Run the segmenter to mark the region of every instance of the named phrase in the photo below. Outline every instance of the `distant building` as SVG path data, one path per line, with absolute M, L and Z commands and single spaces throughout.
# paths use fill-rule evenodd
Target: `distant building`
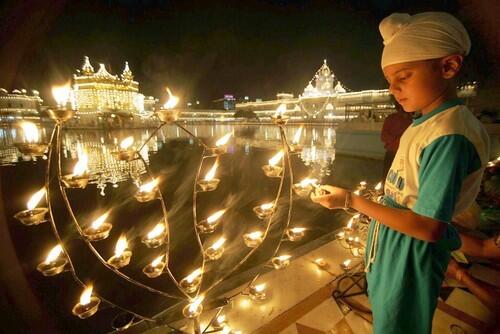
M 24 89 L 20 90 L 16 89 L 10 93 L 6 90 L 0 87 L 0 121 L 13 121 L 17 119 L 28 119 L 39 118 L 39 114 L 41 109 L 41 105 L 43 101 L 40 97 L 38 91 L 34 90 L 33 89 L 31 95 Z
M 89 58 L 85 55 L 83 65 L 80 71 L 74 75 L 74 80 L 73 89 L 76 107 L 79 115 L 104 114 L 108 113 L 119 114 L 141 114 L 145 112 L 144 103 L 144 95 L 139 93 L 139 83 L 135 81 L 133 74 L 129 67 L 128 62 L 125 62 L 124 70 L 120 76 L 110 74 L 106 69 L 104 64 L 99 64 L 99 68 L 96 72 L 90 62 Z
M 236 108 L 236 100 L 234 96 L 230 94 L 225 94 L 224 97 L 213 101 L 214 104 L 217 109 L 231 110 L 235 110 Z

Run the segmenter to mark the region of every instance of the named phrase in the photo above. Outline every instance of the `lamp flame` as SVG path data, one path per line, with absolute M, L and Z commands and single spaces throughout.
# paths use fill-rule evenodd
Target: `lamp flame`
M 156 238 L 157 237 L 161 235 L 165 230 L 165 224 L 161 222 L 160 222 L 147 234 L 147 238 L 150 239 Z
M 209 181 L 213 179 L 215 175 L 215 173 L 217 169 L 218 164 L 218 160 L 216 160 L 212 167 L 206 175 L 204 179 L 205 181 Z
M 211 247 L 212 249 L 216 250 L 222 247 L 224 244 L 226 240 L 224 237 L 222 237 L 218 239 Z
M 69 99 L 70 93 L 71 88 L 69 83 L 66 84 L 62 86 L 57 86 L 52 88 L 52 93 L 54 98 L 56 102 L 59 107 L 65 106 Z
M 367 183 L 366 181 L 362 181 L 358 184 L 360 184 L 360 186 L 365 187 Z
M 139 191 L 142 192 L 149 192 L 153 191 L 158 184 L 158 181 L 155 179 L 151 180 L 153 181 L 144 184 L 139 187 Z
M 214 223 L 216 221 L 221 218 L 224 214 L 226 210 L 219 210 L 207 218 L 207 222 L 210 224 Z
M 275 166 L 273 165 L 275 165 L 280 161 L 284 154 L 284 151 L 282 150 L 281 149 L 278 153 L 269 160 L 269 165 Z
M 282 114 L 286 113 L 287 109 L 287 105 L 285 103 L 281 103 L 283 104 L 280 104 L 276 110 L 276 115 L 284 115 Z
M 233 134 L 234 133 L 230 132 L 228 133 L 216 141 L 215 145 L 218 147 L 225 145 L 229 140 L 230 138 Z
M 281 261 L 285 261 L 291 258 L 291 256 L 289 255 L 282 255 L 277 258 Z
M 262 237 L 263 236 L 263 232 L 261 231 L 256 231 L 249 233 L 248 236 L 250 239 L 255 240 L 256 240 Z
M 129 148 L 134 142 L 134 138 L 131 136 L 128 137 L 121 141 L 120 145 L 121 149 L 125 150 Z
M 382 186 L 382 182 L 380 182 L 375 186 L 375 190 L 379 191 L 380 189 L 381 191 Z
M 34 143 L 39 141 L 39 131 L 37 127 L 34 123 L 30 122 L 21 122 L 20 125 L 23 131 L 25 138 L 28 143 Z
M 93 291 L 93 287 L 94 286 L 90 285 L 85 288 L 80 297 L 80 299 L 79 303 L 82 305 L 86 305 L 90 303 L 91 299 L 92 291 Z
M 190 274 L 185 278 L 187 282 L 192 283 L 196 278 L 202 274 L 202 272 L 200 268 L 198 268 Z
M 258 292 L 263 292 L 265 289 L 266 285 L 267 284 L 264 283 L 254 286 L 255 291 Z
M 128 246 L 127 240 L 125 235 L 121 235 L 115 247 L 115 256 L 121 256 Z
M 33 210 L 38 204 L 44 195 L 45 195 L 46 191 L 45 187 L 43 187 L 33 195 L 27 203 L 27 206 L 28 210 Z
M 78 176 L 83 175 L 87 169 L 88 167 L 88 158 L 87 154 L 83 153 L 79 158 L 78 162 L 76 163 L 74 168 L 73 171 L 73 175 Z
M 304 188 L 308 186 L 309 185 L 316 185 L 318 180 L 317 179 L 313 179 L 307 178 L 305 179 L 300 182 L 300 186 Z
M 306 229 L 307 228 L 298 227 L 294 227 L 296 228 L 289 229 L 294 233 L 300 233 L 305 231 Z
M 91 226 L 94 229 L 98 229 L 105 221 L 109 215 L 108 211 L 95 220 L 94 221 Z
M 155 259 L 151 262 L 151 265 L 152 267 L 156 267 L 162 262 L 164 255 L 161 255 Z
M 45 260 L 45 263 L 48 264 L 52 262 L 57 259 L 62 252 L 62 248 L 61 245 L 56 245 L 56 246 L 52 248 L 50 252 L 48 254 Z
M 351 259 L 348 259 L 344 261 L 343 264 L 346 268 L 348 268 L 351 262 Z
M 189 307 L 189 311 L 193 313 L 197 311 L 198 308 L 202 302 L 204 298 L 203 294 L 202 296 L 198 296 L 190 305 Z
M 272 208 L 273 208 L 274 204 L 273 202 L 269 202 L 271 203 L 266 203 L 261 205 L 261 209 L 264 210 L 268 210 Z
M 176 96 L 172 94 L 171 90 L 167 87 L 166 89 L 169 96 L 169 98 L 164 105 L 165 110 L 166 109 L 170 109 L 174 108 L 177 104 L 179 100 L 180 99 Z
M 349 229 L 352 229 L 353 225 L 353 221 L 354 217 L 352 218 L 351 218 L 347 224 L 347 226 L 345 226 Z
M 303 126 L 300 126 L 299 128 L 294 135 L 292 142 L 294 144 L 298 144 L 300 140 L 303 128 Z

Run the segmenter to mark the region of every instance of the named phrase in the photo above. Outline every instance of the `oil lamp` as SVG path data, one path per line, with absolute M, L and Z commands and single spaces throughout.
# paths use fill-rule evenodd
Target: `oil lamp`
M 272 258 L 272 260 L 271 261 L 275 269 L 283 269 L 289 265 L 291 256 L 289 255 L 283 255 L 276 257 Z
M 75 112 L 73 104 L 68 108 L 68 102 L 70 102 L 70 95 L 71 89 L 69 83 L 63 86 L 57 86 L 52 88 L 52 93 L 57 105 L 55 109 L 51 108 L 47 110 L 48 116 L 60 124 L 72 118 Z
M 223 246 L 226 240 L 223 236 L 216 241 L 216 242 L 206 249 L 204 253 L 206 257 L 210 260 L 218 260 L 222 255 L 224 251 L 224 247 Z
M 210 233 L 214 232 L 216 228 L 219 224 L 220 223 L 220 219 L 224 214 L 226 210 L 219 210 L 207 218 L 197 223 L 197 228 L 200 233 Z
M 180 281 L 180 286 L 188 293 L 192 293 L 196 291 L 198 287 L 201 282 L 202 272 L 200 268 L 198 268 Z
M 14 219 L 15 218 L 25 225 L 29 226 L 32 225 L 37 225 L 46 221 L 45 216 L 49 209 L 43 207 L 39 208 L 36 207 L 39 202 L 45 195 L 46 191 L 45 186 L 43 188 L 36 192 L 30 199 L 27 203 L 27 210 L 20 211 L 14 215 Z
M 251 299 L 257 301 L 261 301 L 265 300 L 267 296 L 265 291 L 266 285 L 267 284 L 263 283 L 258 285 L 253 285 L 253 284 L 249 286 L 249 295 Z
M 303 126 L 300 126 L 299 128 L 294 135 L 290 148 L 291 152 L 298 153 L 300 153 L 302 150 L 302 146 L 299 144 L 301 136 L 303 130 Z
M 283 169 L 282 167 L 276 165 L 282 158 L 284 154 L 283 150 L 280 150 L 278 153 L 269 160 L 269 164 L 267 165 L 262 166 L 262 168 L 266 176 L 271 177 L 280 177 L 281 174 Z
M 223 329 L 226 325 L 226 317 L 224 314 L 220 314 L 222 315 L 217 316 L 212 323 L 212 326 L 215 331 L 219 331 Z
M 303 197 L 307 197 L 313 189 L 313 187 L 317 186 L 317 179 L 313 179 L 307 178 L 300 182 L 293 185 L 293 189 L 295 193 L 299 196 Z
M 286 111 L 287 111 L 287 107 L 285 103 L 282 103 L 277 109 L 275 114 L 272 117 L 273 122 L 278 125 L 285 125 L 288 121 L 289 117 L 285 115 Z
M 203 310 L 203 307 L 202 302 L 204 298 L 204 296 L 199 296 L 193 300 L 187 305 L 183 308 L 183 314 L 185 317 L 190 319 L 195 318 L 199 316 Z
M 299 241 L 304 237 L 304 233 L 306 229 L 301 227 L 297 227 L 289 229 L 286 231 L 286 235 L 289 241 Z
M 374 187 L 375 193 L 376 196 L 380 196 L 383 195 L 382 182 L 380 182 Z
M 85 289 L 81 295 L 79 302 L 73 307 L 72 312 L 75 316 L 77 316 L 82 319 L 88 318 L 96 313 L 98 309 L 99 305 L 101 301 L 98 297 L 92 295 L 93 287 L 94 286 L 90 285 Z
M 142 240 L 143 243 L 149 248 L 156 248 L 164 244 L 166 240 L 167 234 L 165 223 L 161 222 L 159 222 Z
M 58 274 L 62 272 L 64 268 L 68 261 L 66 257 L 63 252 L 61 245 L 57 245 L 51 249 L 51 250 L 48 254 L 44 262 L 40 263 L 37 267 L 37 270 L 45 276 L 53 276 Z
M 314 262 L 318 267 L 319 268 L 324 270 L 328 268 L 328 263 L 322 258 L 316 258 L 314 261 Z
M 178 97 L 173 95 L 170 89 L 167 87 L 166 89 L 169 96 L 169 98 L 160 110 L 156 111 L 156 114 L 158 117 L 162 122 L 171 123 L 177 121 L 178 117 L 179 117 L 180 111 L 176 109 L 172 109 L 177 105 L 179 99 Z
M 270 203 L 266 203 L 259 206 L 254 207 L 253 210 L 259 219 L 264 219 L 270 217 L 274 211 L 274 203 L 272 202 L 268 202 Z
M 76 164 L 73 170 L 72 174 L 62 176 L 62 181 L 64 185 L 68 188 L 79 188 L 83 189 L 87 186 L 89 179 L 89 175 L 87 171 L 88 163 L 88 156 L 84 153 L 79 157 L 79 161 Z
M 354 222 L 355 217 L 352 217 L 347 224 L 343 229 L 346 235 L 354 232 L 354 227 L 355 229 Z
M 110 258 L 108 259 L 107 263 L 114 267 L 116 269 L 122 268 L 130 263 L 130 259 L 132 255 L 131 251 L 127 249 L 128 245 L 125 235 L 121 235 L 115 247 L 115 251 L 114 255 Z
M 40 142 L 40 136 L 39 131 L 37 127 L 34 123 L 24 121 L 19 124 L 23 132 L 24 136 L 24 142 L 18 142 L 14 144 L 17 148 L 22 154 L 38 156 L 42 156 L 46 152 L 48 145 Z
M 139 202 L 147 202 L 155 199 L 158 198 L 158 182 L 155 178 L 152 181 L 144 184 L 140 186 L 138 190 L 134 196 L 137 200 Z
M 228 133 L 216 141 L 215 145 L 216 146 L 210 149 L 212 154 L 212 155 L 216 155 L 223 154 L 227 152 L 227 147 L 226 145 L 229 140 L 233 134 L 234 133 L 230 132 Z
M 159 276 L 162 274 L 167 262 L 163 261 L 163 260 L 165 256 L 161 255 L 156 258 L 149 264 L 144 267 L 143 269 L 143 273 L 150 278 L 154 278 Z
M 135 150 L 132 146 L 134 142 L 134 139 L 131 135 L 120 142 L 120 149 L 117 151 L 113 152 L 113 156 L 114 155 L 116 159 L 123 161 L 130 161 L 134 159 L 136 151 Z
M 217 187 L 220 181 L 219 179 L 215 178 L 215 173 L 217 169 L 218 165 L 218 160 L 216 160 L 212 167 L 206 175 L 204 179 L 200 180 L 197 181 L 199 187 L 202 192 L 206 192 L 215 190 Z
M 102 240 L 108 237 L 113 225 L 109 223 L 105 222 L 109 215 L 109 212 L 102 215 L 92 222 L 91 226 L 90 226 L 83 231 L 83 233 L 88 240 L 93 241 L 97 241 Z
M 336 233 L 335 238 L 336 236 L 336 239 L 340 241 L 344 239 L 345 237 L 345 232 L 343 231 L 339 231 L 341 232 Z
M 344 269 L 342 270 L 347 271 L 351 269 L 352 268 L 351 265 L 352 260 L 350 259 L 348 259 L 344 261 L 340 264 L 341 269 Z
M 260 245 L 263 241 L 264 237 L 264 233 L 260 231 L 256 231 L 248 233 L 247 233 L 243 235 L 244 242 L 247 247 L 255 248 L 256 247 Z

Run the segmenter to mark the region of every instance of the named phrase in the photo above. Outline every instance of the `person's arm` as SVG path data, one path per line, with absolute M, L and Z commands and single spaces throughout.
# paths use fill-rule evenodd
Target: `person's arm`
M 484 258 L 500 260 L 500 248 L 495 243 L 495 238 L 484 239 L 484 240 L 461 233 L 460 234 L 460 238 L 462 242 L 462 246 L 460 250 L 467 255 Z

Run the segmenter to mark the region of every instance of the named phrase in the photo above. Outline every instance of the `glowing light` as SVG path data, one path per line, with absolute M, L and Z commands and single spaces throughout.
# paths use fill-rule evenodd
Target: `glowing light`
M 348 268 L 351 263 L 351 259 L 348 259 L 344 261 L 343 264 L 345 268 Z
M 294 144 L 298 144 L 300 140 L 303 128 L 303 126 L 300 126 L 299 128 L 294 135 L 292 142 Z
M 314 260 L 315 264 L 321 267 L 324 267 L 326 265 L 326 261 L 322 258 L 318 258 Z
M 282 150 L 281 149 L 278 153 L 269 160 L 269 165 L 273 166 L 277 164 L 282 158 L 284 154 L 284 151 Z
M 105 221 L 109 215 L 108 211 L 95 220 L 94 221 L 91 226 L 94 229 L 98 229 Z
M 259 293 L 264 291 L 266 287 L 266 285 L 267 284 L 264 283 L 254 286 L 254 290 L 257 292 L 259 292 Z
M 229 140 L 233 133 L 231 132 L 228 133 L 216 141 L 215 145 L 218 147 L 225 145 Z
M 122 255 L 127 248 L 128 246 L 127 240 L 125 235 L 121 235 L 115 247 L 115 256 L 118 257 Z
M 191 283 L 198 277 L 202 274 L 202 272 L 200 268 L 198 268 L 190 274 L 185 278 L 187 282 Z
M 62 86 L 57 86 L 52 88 L 52 93 L 55 100 L 57 104 L 57 106 L 65 106 L 69 99 L 71 89 L 70 87 L 70 83 L 68 83 Z
M 278 259 L 281 261 L 285 261 L 290 259 L 292 257 L 289 255 L 280 255 L 282 256 L 278 256 Z
M 291 232 L 296 233 L 301 233 L 305 231 L 307 229 L 305 228 L 300 227 L 296 227 L 291 229 L 290 228 Z
M 88 167 L 88 158 L 87 154 L 83 153 L 84 154 L 80 155 L 79 160 L 75 165 L 74 169 L 73 170 L 73 175 L 78 176 L 79 176 L 83 175 L 86 171 Z
M 274 203 L 272 202 L 263 204 L 260 206 L 262 210 L 268 210 L 274 207 Z
M 150 192 L 154 190 L 158 184 L 158 181 L 155 179 L 151 181 L 140 186 L 139 189 L 140 192 Z
M 215 173 L 217 169 L 218 164 L 218 160 L 217 159 L 212 167 L 206 175 L 204 179 L 205 181 L 209 181 L 213 179 L 214 179 Z
M 346 228 L 348 229 L 352 229 L 353 227 L 353 219 L 355 218 L 351 218 L 347 224 Z
M 276 114 L 279 115 L 284 115 L 282 114 L 286 113 L 287 109 L 287 105 L 285 103 L 281 103 L 283 104 L 280 104 L 276 110 Z
M 43 188 L 38 191 L 31 197 L 27 203 L 27 206 L 28 210 L 32 210 L 37 206 L 40 201 L 44 196 L 46 192 L 46 190 L 44 186 Z
M 129 148 L 134 142 L 134 138 L 131 136 L 128 137 L 121 141 L 120 146 L 121 149 L 125 150 Z
M 194 313 L 196 312 L 203 301 L 204 300 L 204 296 L 202 295 L 200 296 L 199 296 L 191 303 L 189 307 L 189 311 L 192 313 Z
M 161 264 L 164 256 L 164 255 L 162 255 L 158 257 L 151 262 L 151 266 L 153 267 L 156 267 Z
M 221 218 L 224 214 L 226 210 L 219 210 L 207 218 L 207 222 L 210 224 L 214 223 L 216 221 Z
M 147 238 L 150 239 L 152 239 L 157 237 L 161 235 L 165 230 L 165 224 L 163 223 L 159 223 L 147 234 Z
M 382 189 L 382 182 L 380 182 L 375 186 L 375 190 L 379 191 L 380 190 Z
M 28 143 L 34 143 L 39 141 L 39 131 L 37 127 L 34 123 L 30 122 L 21 122 L 20 125 L 23 131 L 25 138 Z
M 90 285 L 89 286 L 85 288 L 80 297 L 80 299 L 79 303 L 84 306 L 90 303 L 93 289 L 93 287 L 94 286 Z
M 224 237 L 219 238 L 214 244 L 212 244 L 211 248 L 215 250 L 216 250 L 222 247 L 224 244 L 226 240 Z
M 164 108 L 167 109 L 171 109 L 175 107 L 178 103 L 179 102 L 179 98 L 176 96 L 172 94 L 171 90 L 167 87 L 166 89 L 169 96 L 169 98 L 164 105 Z
M 358 184 L 360 184 L 360 186 L 365 187 L 367 183 L 366 181 L 362 181 Z
M 261 231 L 255 231 L 247 234 L 248 238 L 252 239 L 253 240 L 257 240 L 261 238 L 262 238 L 263 234 L 263 232 Z
M 50 252 L 48 254 L 45 260 L 45 263 L 49 264 L 50 263 L 57 259 L 62 252 L 62 246 L 60 245 L 56 245 L 56 246 L 52 248 Z
M 316 185 L 318 180 L 316 179 L 311 179 L 307 178 L 303 180 L 299 183 L 301 187 L 305 188 L 306 187 L 310 185 Z

